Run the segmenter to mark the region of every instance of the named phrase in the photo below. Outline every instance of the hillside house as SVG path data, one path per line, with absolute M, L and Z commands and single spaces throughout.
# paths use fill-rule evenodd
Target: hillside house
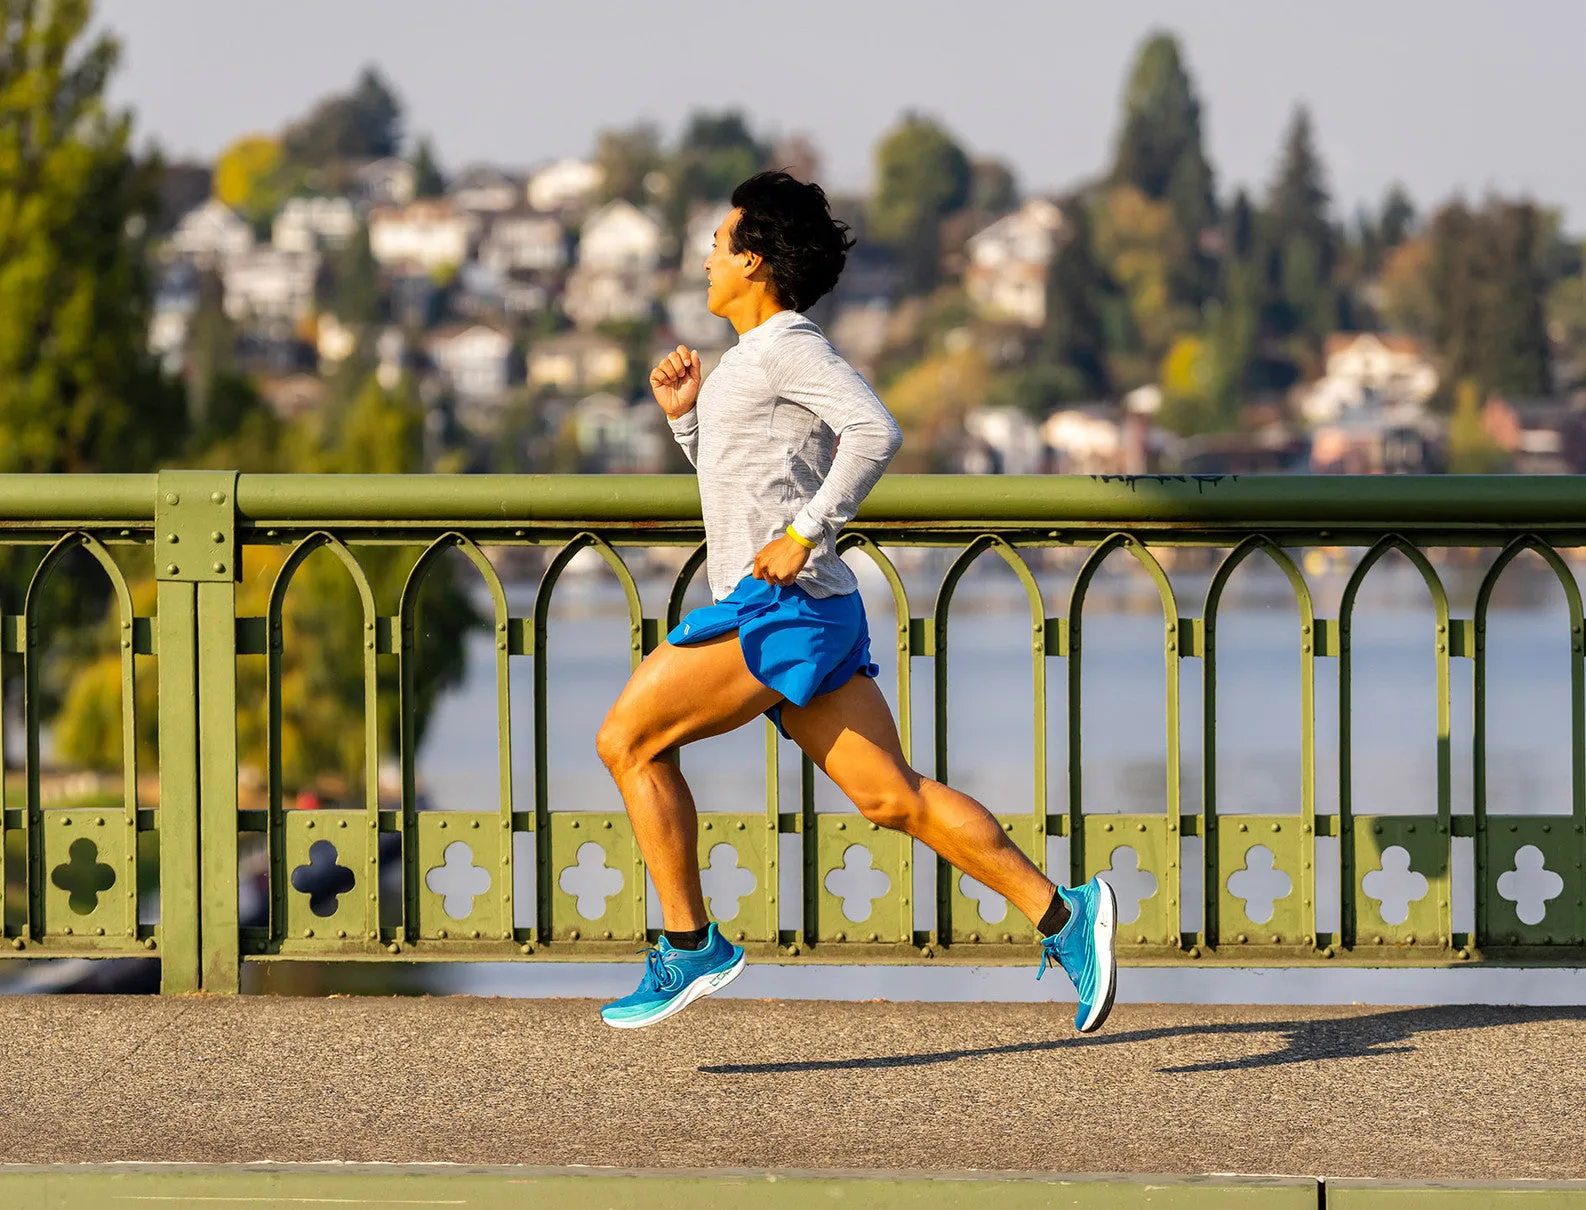
M 563 334 L 533 341 L 530 345 L 527 358 L 527 378 L 531 385 L 553 388 L 566 394 L 594 391 L 621 383 L 627 372 L 627 357 L 623 346 L 616 340 L 595 334 L 576 332 Z
M 492 222 L 479 244 L 477 256 L 481 264 L 502 274 L 518 271 L 555 272 L 564 269 L 568 263 L 568 241 L 566 229 L 560 220 L 551 215 L 522 209 L 500 214 Z
M 1016 211 L 1000 218 L 969 239 L 965 249 L 968 260 L 964 288 L 978 312 L 988 318 L 1015 322 L 1030 328 L 1040 328 L 1045 322 L 1047 272 L 1064 236 L 1064 220 L 1060 205 L 1039 197 L 1028 201 Z
M 512 381 L 513 341 L 507 333 L 489 324 L 476 323 L 443 328 L 432 334 L 426 344 L 429 358 L 460 400 L 473 401 L 495 399 L 504 393 Z
M 380 208 L 401 208 L 412 202 L 416 195 L 416 175 L 412 165 L 407 161 L 396 157 L 387 157 L 369 162 L 358 169 L 353 178 L 351 199 L 358 208 L 364 211 Z
M 383 265 L 411 265 L 430 271 L 455 269 L 470 258 L 479 223 L 476 215 L 460 212 L 446 201 L 419 201 L 400 208 L 376 208 L 369 216 L 370 249 L 375 259 Z
M 211 199 L 188 213 L 179 221 L 167 244 L 169 251 L 189 261 L 201 269 L 217 269 L 233 257 L 247 253 L 253 248 L 255 241 L 251 226 L 221 201 Z
M 603 179 L 603 173 L 595 163 L 576 159 L 563 159 L 545 166 L 532 174 L 526 188 L 527 202 L 536 210 L 548 213 L 585 209 L 592 203 Z
M 521 180 L 492 165 L 480 164 L 464 168 L 451 181 L 447 190 L 447 198 L 455 209 L 465 213 L 496 214 L 511 210 L 521 205 L 524 195 L 524 187 Z
M 358 232 L 359 220 L 351 202 L 345 197 L 295 197 L 288 200 L 277 215 L 272 225 L 272 244 L 280 252 L 307 253 L 342 247 Z
M 296 320 L 313 312 L 320 257 L 316 252 L 285 252 L 271 246 L 260 246 L 230 259 L 223 270 L 224 310 L 235 321 L 270 319 Z
M 1426 348 L 1413 337 L 1384 333 L 1335 333 L 1325 342 L 1325 375 L 1301 390 L 1300 411 L 1312 424 L 1328 424 L 1350 410 L 1373 407 L 1420 409 L 1437 392 L 1439 376 Z

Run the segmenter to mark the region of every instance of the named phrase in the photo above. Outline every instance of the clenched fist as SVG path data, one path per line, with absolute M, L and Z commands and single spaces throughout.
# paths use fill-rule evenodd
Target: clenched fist
M 695 406 L 702 382 L 701 364 L 698 352 L 680 344 L 677 349 L 660 362 L 651 372 L 649 380 L 655 399 L 669 418 L 675 420 L 683 416 Z

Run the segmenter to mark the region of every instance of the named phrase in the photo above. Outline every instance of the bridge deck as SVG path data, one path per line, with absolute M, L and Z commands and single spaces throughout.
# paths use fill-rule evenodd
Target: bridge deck
M 326 1161 L 682 1167 L 1044 1170 L 1083 1173 L 1285 1173 L 1332 1177 L 1507 1179 L 1586 1177 L 1586 1009 L 1119 1006 L 1102 1035 L 1075 1036 L 1062 1005 L 703 1001 L 672 1022 L 634 1034 L 602 1028 L 590 1000 L 182 998 L 81 996 L 0 999 L 0 1163 Z

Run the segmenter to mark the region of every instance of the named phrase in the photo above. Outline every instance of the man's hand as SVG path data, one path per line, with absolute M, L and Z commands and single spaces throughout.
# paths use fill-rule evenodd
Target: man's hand
M 793 583 L 813 552 L 785 534 L 760 550 L 754 558 L 752 576 L 774 585 L 787 586 Z
M 685 415 L 695 406 L 702 381 L 701 363 L 698 352 L 680 344 L 677 349 L 660 362 L 651 372 L 649 380 L 655 399 L 669 418 L 675 420 Z

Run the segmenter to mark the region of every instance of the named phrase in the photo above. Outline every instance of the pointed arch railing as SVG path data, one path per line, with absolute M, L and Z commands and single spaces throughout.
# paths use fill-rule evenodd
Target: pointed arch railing
M 657 931 L 646 905 L 644 867 L 624 815 L 556 800 L 548 726 L 561 689 L 550 675 L 551 609 L 562 573 L 580 556 L 594 557 L 622 589 L 630 667 L 663 642 L 703 569 L 703 535 L 694 481 L 664 477 L 261 476 L 172 471 L 158 475 L 0 478 L 0 543 L 32 569 L 0 616 L 0 668 L 21 685 L 0 725 L 20 723 L 19 769 L 0 813 L 0 957 L 156 956 L 168 991 L 235 991 L 243 961 L 458 961 L 622 957 Z M 1121 933 L 1126 958 L 1150 963 L 1586 963 L 1586 626 L 1574 569 L 1586 540 L 1586 483 L 1570 478 L 888 477 L 840 543 L 880 574 L 887 600 L 873 619 L 873 643 L 894 642 L 903 751 L 912 753 L 915 673 L 931 674 L 931 774 L 949 777 L 948 642 L 954 592 L 982 560 L 1011 569 L 1029 614 L 1033 802 L 993 804 L 1004 829 L 1057 879 L 1107 873 L 1125 848 L 1154 883 Z M 799 961 L 1026 961 L 1030 935 L 1023 922 L 989 920 L 945 866 L 917 870 L 916 846 L 845 811 L 816 811 L 814 766 L 800 757 L 799 802 L 783 810 L 779 761 L 789 747 L 767 722 L 764 805 L 702 815 L 700 862 L 725 843 L 753 878 L 725 929 L 757 954 Z M 1489 810 L 1487 622 L 1498 578 L 1528 551 L 1559 581 L 1567 607 L 1571 795 L 1550 814 L 1510 815 Z M 1435 812 L 1373 815 L 1358 810 L 1353 779 L 1353 625 L 1363 584 L 1388 556 L 1408 560 L 1428 591 L 1435 702 L 1426 730 L 1436 755 Z M 317 550 L 338 561 L 357 589 L 362 629 L 365 785 L 359 805 L 307 812 L 290 804 L 282 767 L 284 608 L 296 570 Z M 1087 792 L 1083 678 L 1087 594 L 1121 560 L 1148 576 L 1162 611 L 1166 780 L 1160 813 L 1117 813 Z M 1230 812 L 1218 794 L 1218 645 L 1225 588 L 1250 559 L 1274 566 L 1292 589 L 1299 675 L 1299 778 L 1291 800 Z M 466 812 L 426 808 L 416 766 L 417 601 L 447 555 L 488 592 L 497 714 L 494 802 Z M 108 581 L 122 694 L 117 788 L 80 794 L 45 759 L 42 587 L 68 557 L 88 560 Z M 262 657 L 268 719 L 265 807 L 238 802 L 237 670 Z M 1198 660 L 1202 762 L 1199 804 L 1181 801 L 1181 670 Z M 239 834 L 263 834 L 269 855 L 265 923 L 243 926 L 238 913 Z M 1258 847 L 1291 886 L 1258 921 L 1231 883 Z M 1337 796 L 1319 798 L 1317 686 L 1337 683 Z M 249 548 L 273 550 L 278 567 L 261 617 L 238 613 L 237 572 Z M 859 921 L 830 881 L 858 847 L 887 882 Z M 1336 617 L 1319 616 L 1305 555 L 1354 551 Z M 671 588 L 649 617 L 625 550 L 674 547 Z M 1183 614 L 1170 551 L 1217 551 L 1199 618 Z M 619 883 L 593 915 L 562 878 L 591 844 Z M 158 792 L 138 775 L 138 686 L 158 683 Z M 497 553 L 508 548 L 540 549 L 532 608 L 515 617 Z M 1453 549 L 1485 568 L 1470 617 L 1456 617 L 1440 569 Z M 317 850 L 351 881 L 324 914 L 293 878 Z M 912 546 L 949 552 L 933 601 L 919 600 L 898 552 Z M 1427 888 L 1395 914 L 1369 888 L 1390 858 Z M 1048 776 L 1048 696 L 1065 688 L 1066 770 Z M 368 551 L 403 549 L 407 574 L 385 600 L 364 563 Z M 1056 551 L 1075 575 L 1057 612 L 1041 577 Z M 532 742 L 532 788 L 513 776 L 514 719 Z M 1455 738 L 1470 741 L 1471 798 L 1455 802 Z M 1519 906 L 1515 878 L 1546 876 L 1545 911 Z M 431 877 L 456 859 L 476 888 L 457 899 Z M 531 666 L 532 703 L 513 702 L 517 661 Z M 383 757 L 400 770 L 400 790 L 383 799 L 378 772 Z M 382 752 L 381 705 L 397 719 L 395 750 Z M 1456 720 L 1454 689 L 1469 678 L 1473 715 Z M 1468 924 L 1452 908 L 1461 878 L 1475 906 Z M 391 849 L 398 883 L 381 898 L 382 855 Z M 138 867 L 158 846 L 157 917 L 154 886 Z M 1323 920 L 1324 889 L 1339 904 L 1336 922 Z M 1319 840 L 1338 845 L 1327 872 Z

